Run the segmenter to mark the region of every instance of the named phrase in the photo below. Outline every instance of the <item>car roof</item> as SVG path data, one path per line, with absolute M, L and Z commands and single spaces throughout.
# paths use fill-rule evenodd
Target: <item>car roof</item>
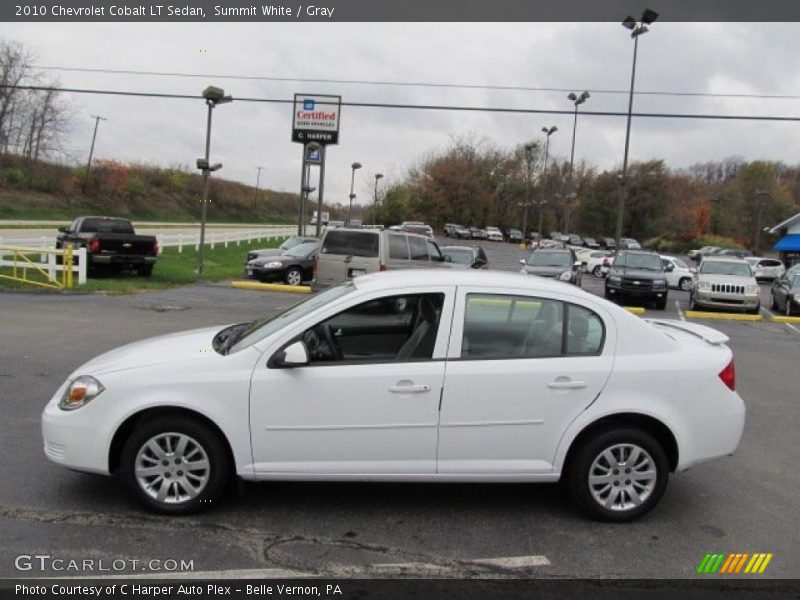
M 738 257 L 734 255 L 723 255 L 721 256 L 710 256 L 703 259 L 703 262 L 730 262 L 743 263 L 748 264 L 746 260 L 743 258 Z

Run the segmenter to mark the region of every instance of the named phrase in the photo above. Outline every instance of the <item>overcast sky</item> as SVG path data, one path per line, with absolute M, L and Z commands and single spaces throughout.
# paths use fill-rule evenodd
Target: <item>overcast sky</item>
M 35 53 L 37 65 L 209 74 L 199 78 L 46 71 L 65 87 L 194 94 L 213 83 L 235 97 L 291 98 L 295 92 L 339 94 L 346 101 L 557 109 L 572 109 L 565 93 L 216 79 L 212 75 L 258 76 L 542 87 L 592 91 L 592 97 L 581 109 L 626 111 L 628 94 L 607 94 L 598 90 L 627 90 L 634 43 L 618 23 L 421 23 L 305 23 L 106 24 L 4 23 L 2 38 L 22 42 Z M 800 29 L 797 24 L 674 23 L 658 22 L 640 39 L 636 86 L 639 91 L 696 92 L 779 95 L 800 93 Z M 569 159 L 572 116 L 381 109 L 343 106 L 340 143 L 328 150 L 325 200 L 346 202 L 350 183 L 350 163 L 357 160 L 365 166 L 357 175 L 358 200 L 371 200 L 375 172 L 395 181 L 427 152 L 446 147 L 452 136 L 474 134 L 504 148 L 539 137 L 542 126 L 559 126 L 551 141 L 551 154 Z M 206 108 L 202 101 L 69 94 L 75 122 L 66 145 L 75 159 L 86 160 L 94 122 L 88 115 L 102 114 L 95 157 L 163 165 L 192 165 L 203 152 Z M 800 159 L 800 123 L 713 121 L 640 118 L 632 126 L 631 161 L 664 158 L 672 168 L 733 156 L 798 163 Z M 215 110 L 211 160 L 224 163 L 223 176 L 254 185 L 257 165 L 262 165 L 261 186 L 286 191 L 299 191 L 301 147 L 290 141 L 291 105 L 234 102 Z M 687 97 L 637 95 L 633 111 L 719 114 L 800 116 L 800 100 Z M 586 115 L 579 119 L 575 160 L 613 169 L 622 163 L 626 119 Z

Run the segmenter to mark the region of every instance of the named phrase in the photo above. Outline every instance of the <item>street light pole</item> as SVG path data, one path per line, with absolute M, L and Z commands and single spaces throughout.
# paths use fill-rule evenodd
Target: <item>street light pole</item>
M 351 166 L 352 171 L 351 176 L 351 188 L 349 198 L 349 203 L 347 225 L 349 228 L 351 221 L 352 204 L 357 195 L 354 192 L 354 181 L 355 171 L 363 166 L 358 162 L 354 162 Z
M 90 170 L 92 161 L 95 144 L 99 123 L 101 120 L 105 121 L 107 119 L 97 115 L 91 115 L 91 118 L 95 119 L 95 125 L 90 150 L 87 166 L 85 179 L 83 187 L 83 193 L 85 194 L 88 186 Z
M 263 168 L 265 167 L 260 166 L 256 166 L 257 170 L 257 178 L 254 197 L 254 206 L 253 204 L 254 209 L 257 209 L 257 204 L 258 194 L 260 182 L 260 174 Z
M 574 102 L 574 117 L 572 137 L 569 173 L 568 182 L 569 180 L 569 188 L 568 193 L 565 199 L 565 233 L 569 235 L 570 207 L 571 201 L 575 198 L 575 194 L 573 174 L 577 124 L 578 110 L 579 105 L 585 102 L 590 96 L 589 91 L 585 91 L 578 96 L 575 92 L 568 94 L 568 99 Z
M 643 13 L 639 23 L 630 15 L 622 22 L 623 26 L 631 31 L 631 36 L 634 40 L 634 46 L 629 97 L 623 165 L 619 192 L 617 222 L 615 236 L 615 249 L 620 250 L 620 240 L 622 236 L 624 213 L 626 198 L 627 173 L 632 113 L 632 106 L 634 95 L 635 78 L 639 36 L 649 31 L 648 25 L 652 24 L 657 19 L 658 14 L 647 8 Z
M 373 225 L 377 225 L 377 219 L 378 197 L 378 183 L 379 179 L 383 178 L 384 175 L 381 173 L 375 173 L 374 203 Z
M 549 144 L 550 136 L 557 131 L 556 125 L 549 128 L 543 126 L 542 130 L 546 135 L 544 165 L 542 179 L 542 197 L 539 202 L 539 209 L 538 230 L 539 238 L 542 239 L 543 213 L 543 207 L 546 202 L 546 194 L 547 190 L 546 186 L 547 182 L 547 176 L 549 153 Z
M 524 145 L 526 168 L 526 184 L 524 208 L 523 235 L 523 242 L 527 243 L 528 229 L 528 218 L 530 202 L 530 189 L 532 170 L 533 150 L 537 147 L 537 143 L 529 143 Z
M 760 241 L 761 227 L 763 208 L 766 201 L 770 196 L 769 192 L 758 188 L 755 192 L 758 204 L 757 206 L 755 235 L 753 251 L 754 255 L 759 256 L 760 254 Z
M 209 85 L 202 94 L 205 99 L 208 109 L 207 114 L 207 123 L 204 159 L 197 159 L 197 167 L 203 172 L 203 188 L 201 204 L 201 220 L 200 239 L 198 253 L 198 277 L 202 278 L 203 274 L 204 260 L 204 249 L 207 214 L 208 181 L 210 173 L 219 169 L 223 166 L 219 163 L 210 166 L 210 141 L 213 109 L 218 104 L 230 102 L 233 100 L 231 96 L 224 96 L 224 90 Z

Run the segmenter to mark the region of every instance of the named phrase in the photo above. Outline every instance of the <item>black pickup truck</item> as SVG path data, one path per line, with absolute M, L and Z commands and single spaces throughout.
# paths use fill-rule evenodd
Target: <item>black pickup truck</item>
M 67 227 L 60 227 L 56 242 L 56 248 L 65 248 L 71 244 L 75 250 L 85 246 L 88 259 L 87 265 L 89 273 L 95 273 L 101 270 L 110 271 L 119 271 L 125 269 L 135 270 L 141 276 L 149 277 L 157 260 L 158 252 L 158 245 L 155 235 L 136 235 L 132 223 L 126 219 L 107 217 L 86 216 L 77 218 Z

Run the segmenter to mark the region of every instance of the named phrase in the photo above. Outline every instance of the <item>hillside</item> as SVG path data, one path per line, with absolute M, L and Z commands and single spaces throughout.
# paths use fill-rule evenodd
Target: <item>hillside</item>
M 96 161 L 92 166 L 89 183 L 84 195 L 82 188 L 86 172 L 84 167 L 71 167 L 42 162 L 34 163 L 18 156 L 5 154 L 0 156 L 0 219 L 46 219 L 69 220 L 81 214 L 106 214 L 140 220 L 173 221 L 198 221 L 202 191 L 202 176 L 185 168 L 166 168 L 137 164 L 127 165 L 112 161 Z M 289 223 L 296 222 L 298 195 L 261 189 L 257 198 L 254 187 L 213 177 L 209 186 L 208 218 L 210 222 Z

